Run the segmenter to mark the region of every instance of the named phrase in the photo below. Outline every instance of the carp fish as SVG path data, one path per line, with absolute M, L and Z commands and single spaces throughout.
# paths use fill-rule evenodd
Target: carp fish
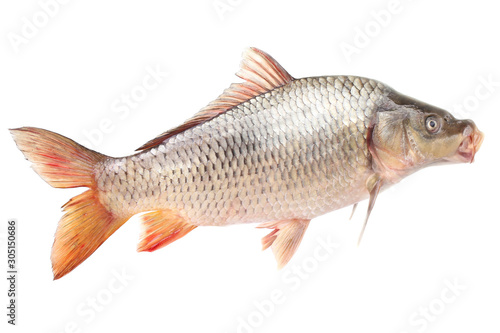
M 311 220 L 320 215 L 369 199 L 368 209 L 362 234 L 379 193 L 414 172 L 427 166 L 446 163 L 472 162 L 484 137 L 472 120 L 459 120 L 447 111 L 399 93 L 390 87 L 376 80 L 354 76 L 326 76 L 295 79 L 271 56 L 256 48 L 248 48 L 243 54 L 238 76 L 243 82 L 230 85 L 219 97 L 182 124 L 158 136 L 137 149 L 137 153 L 124 157 L 110 157 L 86 148 L 66 137 L 40 128 L 24 127 L 10 130 L 17 145 L 37 173 L 50 185 L 57 188 L 86 187 L 90 189 L 69 200 L 63 207 L 64 214 L 58 224 L 51 255 L 54 280 L 64 276 L 85 260 L 109 237 L 132 216 L 142 213 L 142 233 L 137 251 L 155 251 L 186 235 L 198 226 L 223 226 L 242 223 L 260 223 L 259 227 L 273 230 L 261 240 L 264 249 L 271 247 L 280 268 L 286 265 L 296 251 Z

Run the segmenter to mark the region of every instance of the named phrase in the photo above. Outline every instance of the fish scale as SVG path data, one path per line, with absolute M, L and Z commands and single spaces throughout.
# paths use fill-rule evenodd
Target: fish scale
M 221 226 L 239 223 L 260 223 L 258 227 L 273 229 L 262 240 L 263 249 L 271 247 L 280 268 L 293 257 L 312 218 L 352 204 L 369 197 L 368 210 L 360 236 L 360 241 L 379 192 L 425 166 L 441 163 L 472 162 L 484 136 L 471 120 L 458 120 L 446 111 L 403 95 L 375 80 L 352 76 L 330 76 L 295 79 L 269 55 L 252 47 L 244 52 L 238 76 L 245 81 L 230 86 L 219 97 L 182 124 L 149 141 L 138 149 L 138 153 L 127 157 L 113 158 L 88 149 L 59 134 L 33 127 L 25 127 L 11 130 L 15 141 L 38 174 L 52 186 L 61 188 L 84 186 L 90 189 L 73 198 L 62 207 L 65 212 L 57 228 L 51 256 L 55 280 L 62 277 L 80 264 L 133 215 L 142 213 L 142 234 L 137 251 L 155 251 L 184 236 L 198 226 Z
M 193 225 L 221 225 L 296 218 L 311 219 L 324 213 L 356 202 L 369 196 L 365 186 L 367 177 L 372 173 L 370 156 L 366 144 L 366 134 L 375 107 L 387 88 L 382 84 L 373 80 L 348 76 L 336 76 L 298 79 L 284 86 L 253 98 L 206 122 L 168 139 L 157 147 L 126 158 L 105 160 L 98 172 L 98 189 L 104 194 L 102 201 L 112 211 L 120 212 L 127 206 L 131 214 L 149 210 L 166 209 L 175 210 Z M 144 170 L 150 170 L 149 181 L 142 177 L 130 177 L 144 174 Z M 222 197 L 227 197 L 229 204 L 216 205 Z M 126 167 L 122 172 L 117 172 L 116 164 Z M 341 93 L 343 100 L 336 99 Z

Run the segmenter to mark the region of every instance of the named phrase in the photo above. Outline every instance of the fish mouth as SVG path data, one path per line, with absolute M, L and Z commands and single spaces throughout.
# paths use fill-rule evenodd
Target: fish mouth
M 467 135 L 458 147 L 456 156 L 459 162 L 464 162 L 473 163 L 475 155 L 479 149 L 482 143 L 484 138 L 484 134 L 475 128 L 473 129 L 469 127 L 463 132 L 472 132 L 468 135 Z

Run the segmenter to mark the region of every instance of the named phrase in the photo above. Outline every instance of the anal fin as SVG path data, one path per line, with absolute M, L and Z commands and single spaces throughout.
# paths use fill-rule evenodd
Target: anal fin
M 270 246 L 274 254 L 278 265 L 278 269 L 280 269 L 288 263 L 296 251 L 311 220 L 295 219 L 293 220 L 287 220 L 260 224 L 257 228 L 270 228 L 274 230 L 262 239 L 263 249 L 264 250 Z
M 137 250 L 140 252 L 145 251 L 152 252 L 165 246 L 181 238 L 194 229 L 196 226 L 188 223 L 174 211 L 170 210 L 158 210 L 144 214 L 141 218 L 143 222 L 143 230 Z

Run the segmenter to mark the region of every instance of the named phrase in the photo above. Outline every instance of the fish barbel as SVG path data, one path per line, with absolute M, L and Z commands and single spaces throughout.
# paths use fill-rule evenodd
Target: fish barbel
M 115 231 L 134 214 L 142 213 L 143 230 L 138 251 L 154 251 L 182 237 L 198 226 L 260 223 L 259 227 L 273 229 L 262 241 L 264 249 L 271 247 L 280 268 L 289 261 L 298 247 L 311 219 L 331 211 L 369 199 L 365 226 L 379 192 L 421 168 L 440 163 L 472 162 L 484 137 L 471 120 L 458 120 L 446 111 L 401 94 L 381 82 L 357 76 L 330 76 L 295 79 L 268 54 L 255 48 L 249 48 L 244 53 L 238 75 L 244 82 L 231 85 L 215 100 L 189 120 L 143 145 L 135 155 L 113 158 L 88 149 L 61 135 L 40 128 L 26 127 L 10 130 L 15 141 L 36 172 L 49 184 L 57 188 L 88 187 L 87 191 L 73 198 L 62 207 L 65 212 L 58 225 L 51 256 L 54 278 L 58 279 L 71 271 L 87 258 Z

